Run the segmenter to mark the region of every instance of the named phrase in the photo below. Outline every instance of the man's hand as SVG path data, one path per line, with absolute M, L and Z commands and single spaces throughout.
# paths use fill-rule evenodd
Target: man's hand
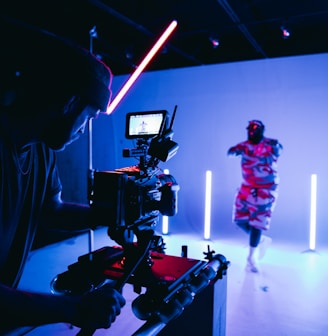
M 237 155 L 235 156 L 242 154 L 243 150 L 243 146 L 239 144 L 237 145 L 232 147 L 228 150 L 227 154 L 230 155 Z
M 92 330 L 103 328 L 107 329 L 110 328 L 111 324 L 116 320 L 116 316 L 120 314 L 122 308 L 126 302 L 123 296 L 116 290 L 111 287 L 111 285 L 104 285 L 104 286 L 87 294 L 83 295 L 81 300 L 78 304 L 78 310 L 75 319 L 71 322 L 80 328 Z
M 269 144 L 272 146 L 277 146 L 278 144 L 278 140 L 274 139 L 269 139 Z

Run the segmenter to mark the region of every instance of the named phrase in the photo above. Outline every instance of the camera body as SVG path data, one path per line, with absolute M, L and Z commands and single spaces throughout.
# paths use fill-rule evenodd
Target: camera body
M 93 191 L 91 199 L 91 205 L 101 211 L 106 213 L 110 237 L 122 245 L 122 232 L 127 231 L 133 232 L 156 226 L 160 214 L 167 216 L 174 216 L 177 212 L 177 193 L 180 187 L 172 175 L 164 174 L 158 166 L 159 161 L 166 162 L 176 154 L 178 146 L 172 139 L 173 134 L 172 127 L 176 109 L 169 126 L 167 111 L 159 110 L 160 111 L 133 112 L 126 114 L 126 124 L 125 135 L 127 139 L 135 139 L 137 147 L 132 149 L 123 149 L 123 157 L 139 157 L 139 163 L 134 166 L 119 168 L 112 171 L 95 171 L 93 178 Z

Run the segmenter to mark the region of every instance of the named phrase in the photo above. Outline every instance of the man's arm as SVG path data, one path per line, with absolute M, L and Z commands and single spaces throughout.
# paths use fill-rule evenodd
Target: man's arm
M 90 207 L 89 205 L 73 203 L 68 202 L 64 202 L 61 197 L 61 193 L 59 192 L 51 197 L 44 205 L 44 215 L 42 220 L 47 227 L 51 229 L 57 230 L 77 232 L 81 232 L 85 231 L 89 229 L 94 229 L 96 226 L 101 225 L 104 219 L 101 213 L 95 209 Z
M 269 141 L 269 145 L 270 143 L 272 153 L 276 156 L 280 156 L 281 153 L 283 149 L 283 147 L 279 141 L 275 139 L 268 139 Z
M 238 145 L 231 147 L 229 149 L 227 153 L 229 155 L 235 155 L 237 156 L 242 154 L 244 150 L 244 146 L 242 144 L 238 144 Z
M 121 309 L 125 304 L 125 300 L 119 292 L 107 285 L 100 288 L 92 292 L 79 296 L 63 296 L 29 292 L 10 288 L 0 284 L 0 299 L 1 317 L 0 332 L 24 326 L 38 326 L 46 324 L 63 322 L 72 324 L 78 327 L 88 329 L 109 328 L 116 318 L 120 313 Z

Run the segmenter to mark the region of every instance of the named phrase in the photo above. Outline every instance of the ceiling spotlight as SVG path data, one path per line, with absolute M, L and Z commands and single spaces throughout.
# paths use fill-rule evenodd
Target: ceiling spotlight
M 89 32 L 90 37 L 94 38 L 98 38 L 96 26 L 94 26 L 94 28 L 93 26 Z
M 131 60 L 133 59 L 135 55 L 134 54 L 134 50 L 133 46 L 129 46 L 127 47 L 126 47 L 125 51 L 125 55 L 126 59 Z
M 282 36 L 283 39 L 288 39 L 290 36 L 290 31 L 284 26 L 282 26 L 280 27 Z
M 215 49 L 219 47 L 220 43 L 219 39 L 214 37 L 209 37 L 209 40 L 211 44 L 213 49 Z

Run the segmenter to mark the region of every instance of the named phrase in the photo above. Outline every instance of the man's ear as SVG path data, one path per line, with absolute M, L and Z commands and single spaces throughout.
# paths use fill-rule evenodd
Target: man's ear
M 68 98 L 64 104 L 63 109 L 63 113 L 64 115 L 68 115 L 75 112 L 78 107 L 79 107 L 80 103 L 81 100 L 79 96 L 75 95 Z

